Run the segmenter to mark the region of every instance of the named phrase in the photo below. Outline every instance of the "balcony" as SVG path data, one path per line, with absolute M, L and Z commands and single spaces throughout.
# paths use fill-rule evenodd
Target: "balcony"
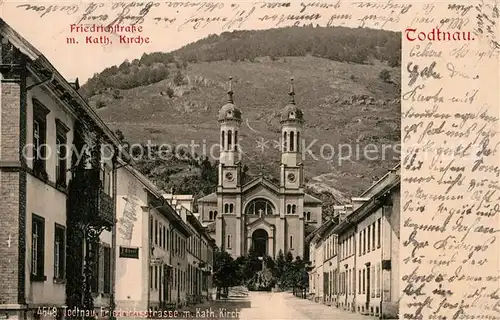
M 104 191 L 99 176 L 99 171 L 95 170 L 86 170 L 83 175 L 74 178 L 71 193 L 75 200 L 74 206 L 78 209 L 80 219 L 88 222 L 95 226 L 109 228 L 113 226 L 115 222 L 114 216 L 114 203 L 113 198 Z

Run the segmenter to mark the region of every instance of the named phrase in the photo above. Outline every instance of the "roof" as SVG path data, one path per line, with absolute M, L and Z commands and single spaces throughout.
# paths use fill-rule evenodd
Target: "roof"
M 322 204 L 322 200 L 319 199 L 309 194 L 305 194 L 304 197 L 304 203 L 313 203 Z
M 0 34 L 6 38 L 15 47 L 28 58 L 31 63 L 27 68 L 38 78 L 41 70 L 42 69 L 51 73 L 55 82 L 68 94 L 72 102 L 78 105 L 81 109 L 105 135 L 109 141 L 118 147 L 121 143 L 110 128 L 106 126 L 102 120 L 92 108 L 88 104 L 85 100 L 78 92 L 73 85 L 68 82 L 49 61 L 46 57 L 25 39 L 7 24 L 4 20 L 0 18 Z M 129 154 L 123 154 L 128 158 L 130 158 Z
M 399 162 L 396 166 L 391 169 L 381 178 L 377 181 L 360 195 L 358 198 L 363 198 L 372 196 L 371 195 L 372 192 L 376 190 L 376 188 L 381 186 L 382 183 L 390 177 L 390 175 L 392 172 L 400 170 L 400 164 Z
M 369 214 L 375 210 L 382 206 L 381 198 L 382 198 L 389 192 L 396 187 L 400 186 L 400 176 L 397 176 L 396 179 L 386 186 L 370 199 L 371 200 L 366 202 L 352 213 L 346 217 L 347 218 L 334 228 L 333 232 L 338 234 L 346 230 L 363 219 Z
M 228 102 L 221 108 L 219 112 L 218 119 L 219 121 L 226 120 L 232 120 L 241 121 L 242 117 L 242 114 L 239 108 L 231 102 Z
M 303 112 L 294 104 L 289 104 L 282 110 L 280 119 L 282 123 L 284 121 L 294 120 L 299 122 L 303 122 Z
M 171 205 L 163 198 L 161 190 L 154 184 L 142 174 L 130 165 L 124 162 L 122 159 L 118 158 L 118 162 L 121 164 L 123 169 L 126 170 L 136 178 L 140 182 L 144 185 L 144 186 L 155 198 L 149 205 L 153 207 L 166 216 L 169 221 L 177 225 L 183 233 L 187 236 L 191 235 L 189 228 Z
M 312 241 L 316 241 L 323 236 L 328 229 L 335 223 L 332 219 L 330 219 L 322 224 L 320 227 L 315 230 L 310 234 L 306 237 L 306 242 Z
M 216 192 L 211 193 L 203 197 L 198 199 L 197 202 L 217 202 L 217 196 Z

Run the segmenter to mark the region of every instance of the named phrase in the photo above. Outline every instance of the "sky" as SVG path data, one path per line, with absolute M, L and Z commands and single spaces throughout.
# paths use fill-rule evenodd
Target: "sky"
M 237 29 L 261 29 L 282 27 L 299 23 L 326 25 L 365 26 L 395 30 L 399 29 L 397 23 L 404 8 L 394 5 L 376 8 L 382 13 L 377 19 L 363 19 L 370 10 L 366 8 L 361 9 L 350 3 L 333 2 L 327 7 L 319 7 L 312 3 L 308 6 L 293 2 L 288 6 L 270 8 L 262 2 L 206 2 L 196 3 L 184 1 L 184 6 L 170 2 L 114 2 L 100 3 L 56 1 L 52 2 L 36 1 L 28 3 L 5 0 L 0 6 L 0 16 L 12 27 L 47 57 L 63 76 L 70 80 L 78 78 L 82 84 L 91 76 L 107 67 L 120 64 L 125 60 L 140 58 L 142 54 L 157 51 L 168 52 L 210 35 Z M 144 39 L 149 38 L 150 43 L 134 44 L 120 43 L 120 37 L 109 33 L 71 32 L 71 25 L 79 26 L 83 24 L 101 26 L 105 26 L 120 19 L 123 26 L 137 25 L 143 27 L 142 32 L 120 34 L 127 36 L 140 36 Z M 112 43 L 88 43 L 88 36 L 91 40 L 104 42 L 108 41 L 100 36 L 108 37 Z M 351 14 L 350 19 L 342 14 Z

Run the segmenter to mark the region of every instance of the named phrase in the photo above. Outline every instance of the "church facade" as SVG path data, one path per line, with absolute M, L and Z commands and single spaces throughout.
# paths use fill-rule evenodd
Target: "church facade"
M 314 229 L 321 225 L 322 213 L 322 201 L 304 192 L 304 167 L 302 161 L 301 139 L 303 132 L 303 113 L 296 105 L 294 95 L 293 78 L 290 87 L 290 101 L 281 112 L 281 160 L 279 185 L 261 176 L 244 183 L 242 181 L 242 164 L 239 160 L 238 135 L 242 121 L 242 113 L 234 104 L 230 78 L 227 103 L 219 110 L 218 119 L 220 130 L 220 144 L 221 148 L 217 190 L 198 200 L 199 219 L 212 230 L 212 237 L 216 239 L 217 246 L 227 251 L 235 258 L 246 254 L 252 246 L 260 256 L 268 255 L 275 258 L 280 250 L 285 254 L 290 251 L 293 256 L 304 256 L 306 229 Z

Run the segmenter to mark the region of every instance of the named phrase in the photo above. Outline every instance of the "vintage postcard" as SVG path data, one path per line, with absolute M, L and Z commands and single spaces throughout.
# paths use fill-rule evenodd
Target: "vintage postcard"
M 301 319 L 500 319 L 500 222 L 499 56 L 500 50 L 498 0 L 452 1 L 186 1 L 38 1 L 4 0 L 0 2 L 0 272 L 0 317 L 6 319 Z

